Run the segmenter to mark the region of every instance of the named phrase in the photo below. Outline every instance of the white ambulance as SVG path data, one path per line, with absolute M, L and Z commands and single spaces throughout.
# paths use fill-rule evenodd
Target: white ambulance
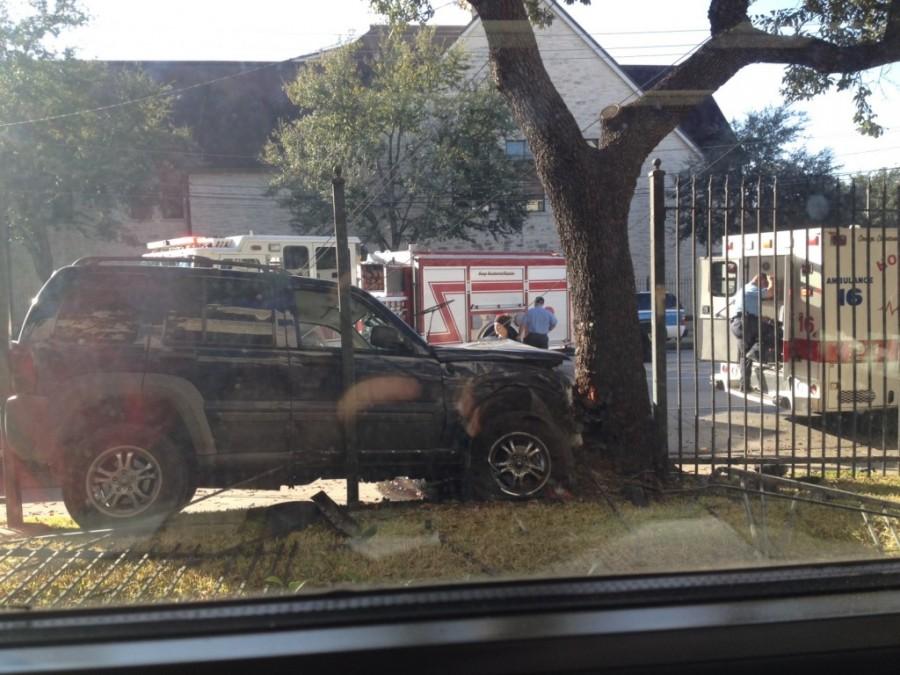
M 219 260 L 253 263 L 280 267 L 292 274 L 333 281 L 337 281 L 337 257 L 334 237 L 297 235 L 256 235 L 252 233 L 244 235 L 236 235 L 219 237 L 191 236 L 182 237 L 148 243 L 144 257 L 166 257 L 171 258 L 196 256 Z M 356 237 L 349 237 L 352 284 L 358 285 L 357 272 L 360 254 L 360 240 Z
M 698 340 L 701 360 L 712 361 L 714 386 L 732 394 L 781 407 L 798 414 L 845 412 L 862 409 L 896 407 L 900 388 L 898 365 L 900 361 L 900 293 L 898 287 L 898 231 L 894 228 L 846 226 L 727 236 L 720 255 L 698 259 L 697 280 Z M 763 271 L 775 283 L 773 297 L 762 302 L 759 323 L 763 327 L 760 358 L 753 360 L 749 385 L 742 392 L 739 342 L 732 334 L 729 326 L 746 283 Z

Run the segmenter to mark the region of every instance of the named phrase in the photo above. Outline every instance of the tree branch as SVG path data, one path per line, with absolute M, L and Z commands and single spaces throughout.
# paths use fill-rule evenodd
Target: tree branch
M 712 35 L 717 35 L 736 26 L 747 19 L 747 13 L 749 5 L 749 0 L 711 0 L 708 15 Z
M 773 35 L 752 26 L 745 13 L 742 20 L 734 14 L 735 9 L 746 4 L 745 0 L 711 0 L 710 20 L 714 15 L 713 8 L 718 7 L 717 21 L 732 23 L 732 27 L 716 35 L 715 31 L 724 23 L 712 23 L 714 37 L 643 95 L 604 121 L 604 145 L 647 154 L 669 133 L 675 129 L 684 116 L 704 99 L 723 85 L 745 66 L 759 63 L 800 65 L 822 73 L 851 73 L 900 61 L 900 0 L 892 0 L 889 12 L 889 24 L 882 41 L 842 46 L 814 37 Z

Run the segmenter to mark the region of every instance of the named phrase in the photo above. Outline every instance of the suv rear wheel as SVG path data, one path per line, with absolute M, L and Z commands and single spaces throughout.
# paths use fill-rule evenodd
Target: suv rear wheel
M 564 464 L 561 441 L 558 434 L 548 425 L 522 416 L 510 415 L 488 425 L 473 445 L 472 467 L 473 489 L 476 499 L 523 499 L 540 495 L 548 485 L 555 474 L 560 474 Z
M 67 464 L 63 488 L 64 502 L 72 518 L 84 529 L 155 526 L 183 506 L 189 485 L 189 467 L 185 458 L 168 438 L 149 428 L 132 425 L 118 425 L 90 435 L 73 448 Z

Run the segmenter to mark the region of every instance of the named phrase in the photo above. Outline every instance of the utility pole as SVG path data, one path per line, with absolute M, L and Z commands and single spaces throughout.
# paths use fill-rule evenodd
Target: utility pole
M 338 282 L 338 296 L 340 313 L 342 391 L 343 410 L 348 411 L 343 420 L 343 430 L 344 450 L 347 473 L 347 507 L 355 507 L 359 501 L 359 464 L 356 428 L 356 411 L 354 390 L 355 376 L 352 312 L 351 305 L 351 275 L 345 204 L 344 181 L 340 166 L 335 166 L 332 180 L 335 233 L 337 252 Z

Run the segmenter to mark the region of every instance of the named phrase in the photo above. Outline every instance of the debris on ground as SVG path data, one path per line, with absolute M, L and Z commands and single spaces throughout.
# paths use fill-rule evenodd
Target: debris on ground
M 321 520 L 322 512 L 318 504 L 312 501 L 292 501 L 261 507 L 254 507 L 247 510 L 247 522 L 252 523 L 256 522 L 261 523 L 267 535 L 277 537 L 301 530 Z
M 423 500 L 426 496 L 425 485 L 424 481 L 412 479 L 404 477 L 399 477 L 391 480 L 379 482 L 376 486 L 377 490 L 382 494 L 385 499 L 394 502 Z
M 350 516 L 345 507 L 341 507 L 323 491 L 321 491 L 312 496 L 312 500 L 317 506 L 321 513 L 332 527 L 340 533 L 348 537 L 353 538 L 359 537 L 364 535 L 363 529 L 355 519 Z

